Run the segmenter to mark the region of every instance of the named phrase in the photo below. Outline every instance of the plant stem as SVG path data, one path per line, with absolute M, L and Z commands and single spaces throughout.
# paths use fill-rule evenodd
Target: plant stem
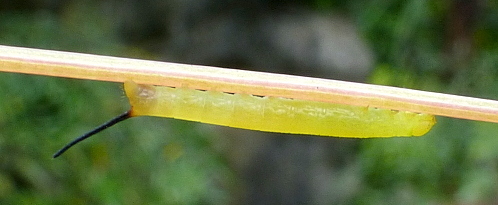
M 0 71 L 62 77 L 105 81 L 120 82 L 131 80 L 139 84 L 148 84 L 178 87 L 186 87 L 194 89 L 222 91 L 232 93 L 245 93 L 262 96 L 272 96 L 355 105 L 416 112 L 465 119 L 493 122 L 498 122 L 498 101 L 422 91 L 400 88 L 324 79 L 288 75 L 230 69 L 205 66 L 143 60 L 66 52 L 6 46 L 0 46 Z

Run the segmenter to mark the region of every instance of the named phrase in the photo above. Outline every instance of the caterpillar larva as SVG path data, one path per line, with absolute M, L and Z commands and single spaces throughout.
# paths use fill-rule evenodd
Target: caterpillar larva
M 185 88 L 179 88 L 145 85 L 140 85 L 128 80 L 124 85 L 125 91 L 131 105 L 131 110 L 121 115 L 77 139 L 72 142 L 55 154 L 54 158 L 58 156 L 74 144 L 122 120 L 136 116 L 156 116 L 173 118 L 246 129 L 273 132 L 327 136 L 364 138 L 379 137 L 408 136 L 420 136 L 428 132 L 435 123 L 435 119 L 433 115 L 393 110 L 301 100 L 275 97 L 263 97 L 246 94 L 235 94 L 213 91 L 204 91 Z
M 344 137 L 357 137 L 361 138 L 376 137 L 409 136 L 419 136 L 427 133 L 435 122 L 435 118 L 431 115 L 408 112 L 338 104 L 272 97 L 262 97 L 245 94 L 234 94 L 212 91 L 205 91 L 183 88 L 178 88 L 143 85 L 138 85 L 133 82 L 125 82 L 125 90 L 132 106 L 131 116 L 138 116 L 145 115 L 152 116 L 167 117 L 246 129 L 273 132 Z

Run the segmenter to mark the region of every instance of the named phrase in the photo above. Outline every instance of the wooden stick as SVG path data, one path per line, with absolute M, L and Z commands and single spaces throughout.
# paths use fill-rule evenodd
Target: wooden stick
M 263 96 L 274 96 L 307 100 L 375 107 L 397 110 L 409 111 L 465 119 L 493 122 L 498 122 L 498 101 L 407 89 L 392 87 L 314 78 L 279 74 L 249 71 L 203 66 L 123 58 L 86 54 L 36 49 L 5 46 L 0 46 L 0 71 L 83 79 L 118 82 L 130 80 L 140 84 L 149 84 L 207 90 L 214 90 L 233 93 L 244 93 Z

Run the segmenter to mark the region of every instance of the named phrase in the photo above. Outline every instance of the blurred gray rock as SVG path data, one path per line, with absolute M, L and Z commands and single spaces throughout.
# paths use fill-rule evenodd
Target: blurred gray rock
M 353 22 L 345 17 L 338 15 L 318 13 L 298 7 L 291 3 L 277 3 L 273 1 L 251 0 L 246 1 L 224 0 L 217 1 L 197 0 L 176 0 L 178 1 L 156 2 L 155 7 L 145 11 L 137 11 L 136 18 L 147 16 L 154 19 L 134 20 L 128 16 L 123 25 L 124 31 L 130 30 L 129 40 L 158 53 L 167 61 L 244 69 L 355 81 L 363 81 L 372 67 L 373 61 L 372 53 L 357 32 Z M 241 178 L 241 193 L 236 193 L 235 201 L 251 204 L 308 204 L 337 203 L 355 192 L 357 184 L 353 174 L 357 172 L 356 167 L 347 163 L 353 159 L 357 140 L 333 138 L 309 137 L 251 131 L 220 127 L 215 127 L 220 134 L 224 144 L 219 148 L 227 153 L 228 159 Z

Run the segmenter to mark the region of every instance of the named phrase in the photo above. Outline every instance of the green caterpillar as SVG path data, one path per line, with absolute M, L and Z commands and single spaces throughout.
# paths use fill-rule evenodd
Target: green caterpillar
M 145 85 L 139 85 L 131 81 L 126 81 L 124 85 L 125 91 L 131 105 L 130 110 L 76 139 L 54 154 L 54 158 L 59 156 L 68 149 L 79 142 L 123 120 L 137 116 L 151 116 L 166 117 L 259 131 L 326 136 L 364 138 L 404 136 L 421 136 L 428 132 L 436 122 L 433 115 L 383 109 L 312 101 L 274 97 L 255 96 L 247 94 L 229 93 L 214 91 L 205 91 L 192 89 Z

